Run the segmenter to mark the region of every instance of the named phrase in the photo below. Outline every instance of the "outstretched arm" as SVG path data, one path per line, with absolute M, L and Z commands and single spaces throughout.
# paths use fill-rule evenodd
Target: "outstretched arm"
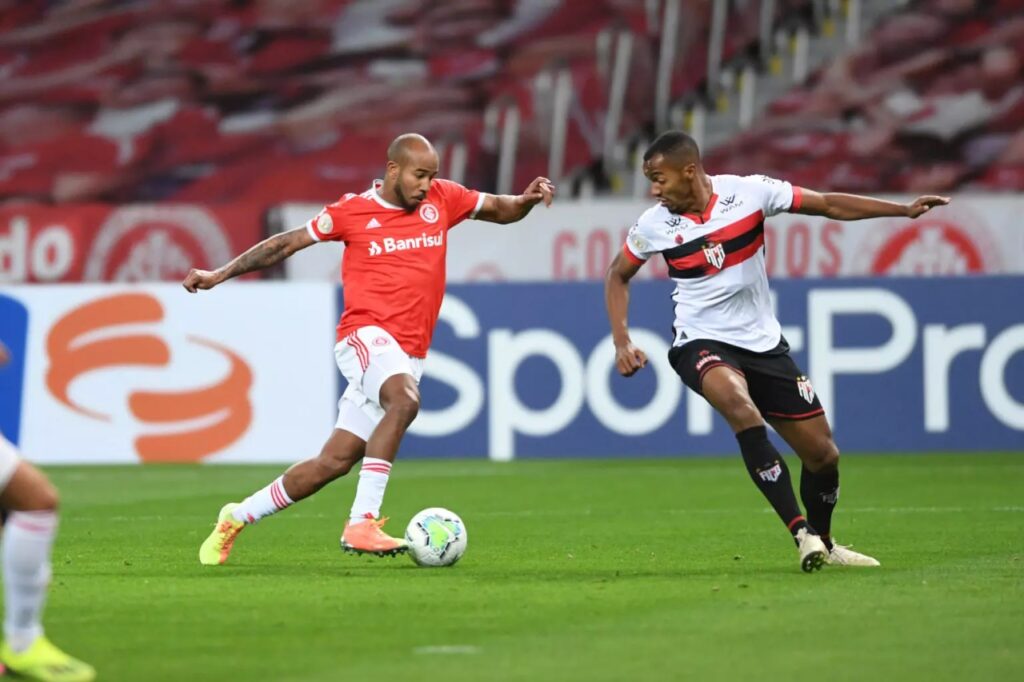
M 476 215 L 476 219 L 495 223 L 506 224 L 519 221 L 525 217 L 535 205 L 543 201 L 547 207 L 552 203 L 555 192 L 555 188 L 551 181 L 543 177 L 539 177 L 532 181 L 522 195 L 485 195 L 483 203 Z
M 844 221 L 880 217 L 906 217 L 914 219 L 925 213 L 933 207 L 947 205 L 951 198 L 933 195 L 921 196 L 911 203 L 905 204 L 857 195 L 838 193 L 821 193 L 801 188 L 799 206 L 792 212 L 809 215 L 817 215 Z
M 275 235 L 258 243 L 228 263 L 214 271 L 192 269 L 183 282 L 184 288 L 191 293 L 201 290 L 208 290 L 228 279 L 239 276 L 252 271 L 269 267 L 280 262 L 294 253 L 316 242 L 305 227 L 301 227 Z
M 609 266 L 605 280 L 605 291 L 606 307 L 616 351 L 616 366 L 621 375 L 630 377 L 647 364 L 647 357 L 644 352 L 635 346 L 630 339 L 628 328 L 629 280 L 639 271 L 641 266 L 630 261 L 620 252 Z

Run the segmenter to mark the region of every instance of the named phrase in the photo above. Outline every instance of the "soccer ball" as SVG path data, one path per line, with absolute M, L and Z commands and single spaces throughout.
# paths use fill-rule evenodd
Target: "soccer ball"
M 432 567 L 451 566 L 461 558 L 467 548 L 467 530 L 461 518 L 452 511 L 442 508 L 429 508 L 421 511 L 412 518 L 406 529 L 405 538 L 409 546 L 409 553 L 414 562 L 421 566 Z

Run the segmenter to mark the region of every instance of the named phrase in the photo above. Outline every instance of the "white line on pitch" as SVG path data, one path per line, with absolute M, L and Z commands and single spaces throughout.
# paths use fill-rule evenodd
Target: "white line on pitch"
M 476 646 L 466 645 L 439 645 L 437 646 L 423 646 L 414 648 L 413 653 L 419 655 L 462 655 L 475 654 L 480 652 L 480 648 Z

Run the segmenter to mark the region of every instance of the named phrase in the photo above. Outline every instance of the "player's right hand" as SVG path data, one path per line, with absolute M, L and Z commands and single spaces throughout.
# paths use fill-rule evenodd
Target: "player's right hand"
M 221 282 L 221 278 L 217 273 L 205 270 L 191 269 L 182 283 L 184 288 L 191 293 L 195 293 L 199 290 L 209 290 Z
M 620 374 L 625 377 L 630 377 L 645 366 L 648 361 L 646 354 L 640 349 L 630 342 L 620 346 L 616 346 L 616 366 Z

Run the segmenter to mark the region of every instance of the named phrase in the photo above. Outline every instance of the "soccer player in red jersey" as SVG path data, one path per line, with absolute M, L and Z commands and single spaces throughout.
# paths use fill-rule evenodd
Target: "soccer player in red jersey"
M 408 134 L 396 138 L 388 148 L 385 177 L 360 194 L 348 194 L 326 207 L 304 226 L 267 238 L 216 271 L 192 270 L 182 284 L 189 292 L 210 289 L 228 279 L 280 262 L 297 251 L 321 241 L 342 241 L 346 244 L 342 264 L 345 306 L 338 328 L 335 357 L 348 386 L 341 399 L 336 427 L 317 456 L 295 464 L 282 475 L 241 502 L 223 506 L 214 530 L 200 548 L 200 562 L 209 565 L 224 564 L 238 534 L 248 525 L 288 507 L 346 473 L 362 459 L 356 496 L 340 542 L 346 551 L 391 556 L 407 549 L 403 540 L 384 534 L 380 510 L 389 475 L 403 436 L 417 414 L 420 403 L 418 385 L 443 298 L 448 230 L 468 218 L 503 224 L 522 220 L 540 201 L 550 206 L 555 190 L 548 178 L 537 177 L 521 195 L 492 195 L 465 188 L 457 183 L 437 178 L 439 159 L 430 142 L 420 135 Z
M 880 562 L 831 540 L 831 518 L 839 496 L 839 453 L 823 408 L 811 384 L 789 355 L 789 346 L 774 315 L 764 259 L 764 218 L 783 212 L 817 215 L 843 221 L 885 216 L 915 218 L 950 201 L 944 196 L 921 196 L 909 205 L 849 194 L 822 194 L 763 176 L 708 175 L 703 169 L 697 144 L 687 134 L 667 131 L 654 141 L 644 155 L 644 169 L 658 203 L 643 213 L 630 231 L 623 249 L 609 267 L 606 279 L 606 301 L 620 374 L 630 377 L 647 364 L 647 356 L 630 341 L 627 320 L 630 280 L 650 258 L 661 254 L 676 285 L 674 339 L 668 359 L 685 384 L 708 401 L 723 416 L 734 431 L 749 475 L 793 535 L 804 571 L 814 571 L 823 565 L 878 566 Z M 793 490 L 787 465 L 767 436 L 766 421 L 792 447 L 802 462 L 800 493 L 808 515 L 802 513 Z

